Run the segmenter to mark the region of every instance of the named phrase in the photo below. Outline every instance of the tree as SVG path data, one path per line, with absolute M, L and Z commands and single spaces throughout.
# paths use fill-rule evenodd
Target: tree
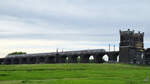
M 8 56 L 11 55 L 17 55 L 24 54 L 28 54 L 25 52 L 11 52 L 13 53 L 9 53 Z

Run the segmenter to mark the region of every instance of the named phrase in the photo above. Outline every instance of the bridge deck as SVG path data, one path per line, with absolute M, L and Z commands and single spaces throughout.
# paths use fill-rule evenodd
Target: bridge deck
M 105 53 L 107 52 L 103 49 L 93 49 L 89 50 L 85 50 L 73 51 L 59 52 L 46 53 L 42 53 L 30 54 L 14 55 L 10 55 L 5 58 L 9 58 L 20 57 L 29 57 L 42 56 L 54 56 L 58 54 L 61 55 L 75 55 L 88 54 L 92 54 L 101 53 Z

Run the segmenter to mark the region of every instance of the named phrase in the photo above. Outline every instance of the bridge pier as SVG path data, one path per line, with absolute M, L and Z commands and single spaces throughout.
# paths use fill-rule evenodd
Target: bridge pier
M 95 54 L 94 57 L 94 63 L 103 63 L 104 62 L 102 57 L 106 54 L 101 53 L 103 54 Z
M 19 64 L 22 64 L 22 58 L 23 57 L 19 58 Z
M 117 57 L 119 54 L 119 52 L 108 52 L 107 54 L 109 58 L 109 62 L 117 62 Z
M 19 64 L 19 58 L 12 58 L 12 64 Z
M 86 55 L 81 55 L 80 58 L 80 63 L 89 63 L 89 59 L 90 55 L 88 54 Z
M 36 64 L 37 58 L 35 57 L 29 57 L 24 61 L 28 63 L 26 64 Z
M 66 63 L 66 57 L 68 57 L 64 55 L 60 57 L 60 63 Z
M 28 58 L 24 57 L 22 57 L 18 58 L 19 62 L 16 64 L 28 64 L 29 60 L 28 62 Z
M 55 56 L 48 56 L 44 59 L 46 59 L 45 62 L 46 63 L 55 63 Z
M 76 55 L 71 55 L 69 56 L 68 57 L 68 62 L 71 63 L 78 63 L 78 58 L 77 60 L 78 56 Z
M 55 63 L 61 63 L 61 58 L 59 54 L 56 54 L 55 59 Z
M 4 60 L 3 58 L 0 58 L 0 64 L 3 64 Z
M 11 63 L 11 58 L 7 58 L 4 60 L 4 64 L 11 64 L 12 62 Z
M 66 63 L 66 58 L 67 56 L 66 55 L 62 55 L 56 54 L 55 59 L 55 63 Z
M 45 63 L 45 57 L 41 56 L 39 57 L 38 58 L 38 63 L 41 63 L 39 64 L 43 63 L 41 64 Z

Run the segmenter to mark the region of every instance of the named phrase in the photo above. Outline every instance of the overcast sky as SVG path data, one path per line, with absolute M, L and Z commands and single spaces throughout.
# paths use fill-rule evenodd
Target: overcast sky
M 56 48 L 59 48 L 60 52 L 63 48 L 64 50 L 98 49 L 104 49 L 108 50 L 108 45 L 110 42 L 111 46 L 116 45 L 117 51 L 119 43 L 119 30 L 126 30 L 129 28 L 133 30 L 145 32 L 145 48 L 150 47 L 150 23 L 149 25 L 150 19 L 150 0 L 0 0 L 0 57 L 3 57 L 9 53 L 15 51 L 23 51 L 29 53 L 34 53 L 51 52 L 56 51 Z

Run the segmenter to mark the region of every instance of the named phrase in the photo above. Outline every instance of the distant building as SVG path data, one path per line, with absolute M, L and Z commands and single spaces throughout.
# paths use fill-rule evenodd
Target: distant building
M 144 43 L 144 32 L 140 33 L 142 32 L 137 32 L 136 34 L 134 30 L 132 31 L 131 32 L 129 28 L 127 31 L 121 31 L 120 29 L 120 49 L 119 58 L 119 62 L 125 63 L 136 64 L 141 64 L 143 61 Z
M 150 64 L 150 48 L 149 48 L 145 50 L 144 53 L 143 63 L 146 64 Z

